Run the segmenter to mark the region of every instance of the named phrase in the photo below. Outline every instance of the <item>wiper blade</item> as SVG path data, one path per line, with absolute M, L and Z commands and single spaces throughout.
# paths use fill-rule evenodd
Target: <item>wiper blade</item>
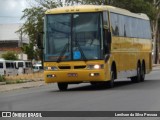
M 61 53 L 60 54 L 60 55 L 57 60 L 57 62 L 60 62 L 63 56 L 67 49 L 69 45 L 69 43 L 67 43 L 64 47 Z
M 81 54 L 82 54 L 82 56 L 86 62 L 87 60 L 87 59 L 84 53 L 77 40 L 76 39 L 76 43 L 79 49 Z

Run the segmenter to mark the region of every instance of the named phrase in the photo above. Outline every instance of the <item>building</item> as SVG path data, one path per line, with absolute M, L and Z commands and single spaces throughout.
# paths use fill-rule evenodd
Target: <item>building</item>
M 27 36 L 21 36 L 19 33 L 15 32 L 19 30 L 19 28 L 23 25 L 18 23 L 14 23 L 12 24 L 0 24 L 0 55 L 5 52 L 8 51 L 15 51 L 17 53 L 21 53 L 21 49 L 20 48 L 22 44 L 28 44 L 29 42 L 29 40 Z M 22 57 L 23 57 L 23 55 L 19 55 Z M 25 58 L 21 58 L 19 59 L 23 59 Z

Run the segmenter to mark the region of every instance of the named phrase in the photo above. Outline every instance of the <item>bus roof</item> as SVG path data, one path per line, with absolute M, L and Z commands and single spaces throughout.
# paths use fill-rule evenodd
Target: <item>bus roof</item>
M 140 13 L 133 13 L 127 10 L 111 6 L 103 5 L 80 5 L 76 6 L 69 6 L 56 8 L 47 10 L 45 13 L 46 14 L 55 14 L 70 13 L 74 13 L 89 12 L 97 12 L 104 11 L 108 11 L 120 14 L 134 17 L 144 19 L 149 20 L 148 16 L 146 14 Z
M 32 61 L 22 60 L 16 60 L 13 62 L 30 62 Z
M 0 62 L 5 62 L 3 61 L 8 62 L 13 62 L 15 61 L 11 60 L 0 59 Z

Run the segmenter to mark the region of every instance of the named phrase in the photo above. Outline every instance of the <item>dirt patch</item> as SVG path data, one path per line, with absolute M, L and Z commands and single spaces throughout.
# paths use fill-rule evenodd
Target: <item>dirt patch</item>
M 26 88 L 25 89 L 29 88 L 42 86 L 46 84 L 45 83 L 44 81 L 39 81 L 35 82 L 29 82 L 25 83 L 13 84 L 0 85 L 0 92 L 10 91 L 11 90 L 22 89 Z
M 4 84 L 0 84 L 0 92 L 8 91 L 18 89 L 25 88 L 25 89 L 29 88 L 34 87 L 45 85 L 44 78 L 44 76 L 42 72 L 39 73 L 25 74 L 24 74 L 16 76 L 5 76 L 5 82 L 2 83 Z

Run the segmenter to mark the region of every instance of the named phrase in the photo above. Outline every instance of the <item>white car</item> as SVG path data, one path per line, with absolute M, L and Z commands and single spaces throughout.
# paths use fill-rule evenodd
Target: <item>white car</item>
M 33 66 L 33 72 L 38 72 L 43 70 L 43 68 L 42 64 L 36 64 L 34 65 Z

